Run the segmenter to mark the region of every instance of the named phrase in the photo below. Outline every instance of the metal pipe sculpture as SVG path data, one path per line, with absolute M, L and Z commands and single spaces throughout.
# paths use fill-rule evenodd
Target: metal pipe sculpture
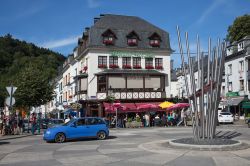
M 218 39 L 217 45 L 212 49 L 211 46 L 211 40 L 209 37 L 208 44 L 208 53 L 206 56 L 200 49 L 200 43 L 198 34 L 197 36 L 197 54 L 196 56 L 198 69 L 197 70 L 194 68 L 195 64 L 191 59 L 189 45 L 188 34 L 186 31 L 185 35 L 187 56 L 188 62 L 188 66 L 185 66 L 185 58 L 184 56 L 179 27 L 177 26 L 178 43 L 180 51 L 182 63 L 182 70 L 184 74 L 184 78 L 186 90 L 189 102 L 192 113 L 193 131 L 194 139 L 198 141 L 201 139 L 215 139 L 215 134 L 217 122 L 218 107 L 220 100 L 220 94 L 222 78 L 222 74 L 224 65 L 224 61 L 226 53 L 226 44 Z M 207 57 L 207 63 L 205 59 L 206 59 Z M 197 73 L 195 76 L 195 71 Z M 195 81 L 197 77 L 197 82 Z

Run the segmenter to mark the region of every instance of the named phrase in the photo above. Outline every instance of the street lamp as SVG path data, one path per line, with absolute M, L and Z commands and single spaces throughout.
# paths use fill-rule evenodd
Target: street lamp
M 113 103 L 114 101 L 113 90 L 111 85 L 108 90 L 108 96 L 110 99 L 110 109 L 112 104 L 112 111 L 114 108 Z M 116 123 L 115 127 L 117 130 L 117 125 L 118 115 L 117 108 L 115 108 L 116 114 Z

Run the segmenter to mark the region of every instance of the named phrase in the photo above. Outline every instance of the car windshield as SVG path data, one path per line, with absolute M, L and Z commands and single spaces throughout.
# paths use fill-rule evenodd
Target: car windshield
M 63 124 L 63 126 L 66 126 L 71 123 L 75 121 L 75 119 L 71 119 L 71 120 Z

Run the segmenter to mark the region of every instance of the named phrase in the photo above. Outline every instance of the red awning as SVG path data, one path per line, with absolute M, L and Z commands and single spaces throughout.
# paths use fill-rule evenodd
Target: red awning
M 163 111 L 167 111 L 164 109 L 162 109 L 158 107 L 154 108 L 147 108 L 143 109 L 143 105 L 148 104 L 153 104 L 157 106 L 159 105 L 158 101 L 156 104 L 156 102 L 152 103 L 121 103 L 119 108 L 114 107 L 111 103 L 105 103 L 105 102 L 103 103 L 105 110 L 105 112 L 108 113 L 116 113 L 116 108 L 118 112 L 118 113 L 122 113 L 135 112 L 150 112 Z

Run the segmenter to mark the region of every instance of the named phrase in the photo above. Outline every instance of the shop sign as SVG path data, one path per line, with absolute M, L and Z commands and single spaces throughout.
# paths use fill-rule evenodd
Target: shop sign
M 147 58 L 153 58 L 155 57 L 152 52 L 139 52 L 123 51 L 111 51 L 110 55 L 112 56 L 119 57 L 141 57 L 142 59 Z

